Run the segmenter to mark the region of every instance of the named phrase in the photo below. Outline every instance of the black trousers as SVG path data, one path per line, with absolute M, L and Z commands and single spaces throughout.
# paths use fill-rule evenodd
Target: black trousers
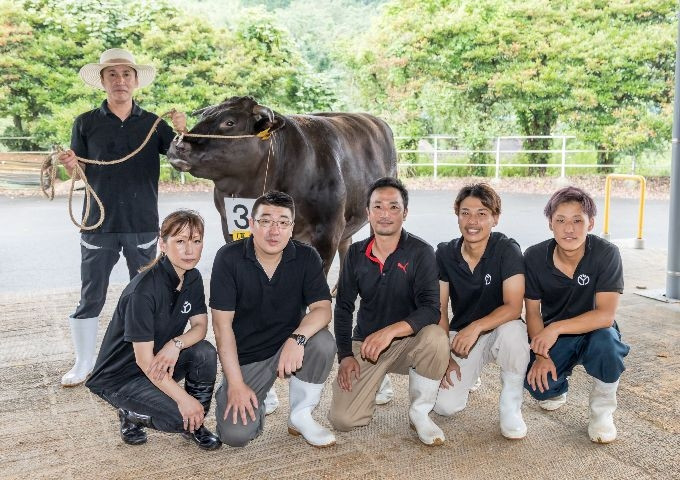
M 107 290 L 112 269 L 119 260 L 121 251 L 126 259 L 130 280 L 135 276 L 140 268 L 155 258 L 156 253 L 157 232 L 147 233 L 81 233 L 81 293 L 80 300 L 72 318 L 81 319 L 98 317 L 105 303 Z
M 127 381 L 116 388 L 109 388 L 97 393 L 105 400 L 115 407 L 150 416 L 155 429 L 166 432 L 175 433 L 184 432 L 183 420 L 175 401 L 159 389 L 145 376 L 145 375 L 141 374 L 136 377 Z M 183 350 L 180 354 L 174 370 L 173 379 L 179 381 L 185 378 L 195 383 L 215 383 L 217 368 L 217 355 L 215 347 L 209 341 L 204 340 L 192 346 Z

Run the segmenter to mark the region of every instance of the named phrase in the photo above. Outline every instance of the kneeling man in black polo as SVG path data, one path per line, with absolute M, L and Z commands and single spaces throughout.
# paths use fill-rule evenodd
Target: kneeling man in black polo
M 263 431 L 265 415 L 264 399 L 277 378 L 289 378 L 290 415 L 288 421 L 288 433 L 303 436 L 308 443 L 319 448 L 335 444 L 335 436 L 315 421 L 311 414 L 319 402 L 324 383 L 330 372 L 336 351 L 335 342 L 327 328 L 331 318 L 331 295 L 323 272 L 321 259 L 315 248 L 291 239 L 295 212 L 293 199 L 283 192 L 269 192 L 255 201 L 250 222 L 252 237 L 223 246 L 217 253 L 212 271 L 210 303 L 218 352 L 224 374 L 222 383 L 216 393 L 217 432 L 222 442 L 235 447 L 244 446 Z
M 435 253 L 429 244 L 404 230 L 403 225 L 408 213 L 408 191 L 397 178 L 385 177 L 374 181 L 367 194 L 367 214 L 373 233 L 371 237 L 351 245 L 344 259 L 338 284 L 334 322 L 339 364 L 337 382 L 333 382 L 333 395 L 329 415 L 330 422 L 337 430 L 346 431 L 369 424 L 374 414 L 376 394 L 387 373 L 408 374 L 410 405 L 407 419 L 423 444 L 440 446 L 446 440 L 443 431 L 430 419 L 429 414 L 435 404 L 441 380 L 447 368 L 449 357 L 448 335 L 437 324 L 439 320 L 439 291 Z M 357 296 L 361 298 L 353 332 L 353 314 Z
M 617 391 L 620 377 L 625 369 L 624 360 L 630 347 L 621 340 L 621 334 L 615 321 L 619 298 L 624 286 L 622 263 L 618 248 L 609 242 L 589 233 L 593 228 L 596 209 L 593 199 L 580 188 L 566 187 L 554 193 L 544 210 L 554 237 L 529 248 L 525 252 L 526 279 L 525 300 L 527 327 L 531 342 L 531 356 L 525 386 L 543 410 L 555 410 L 565 404 L 573 367 L 580 364 L 593 379 L 590 395 L 590 406 L 588 432 L 591 440 L 597 443 L 608 443 L 615 440 L 617 433 L 612 416 L 617 406 Z

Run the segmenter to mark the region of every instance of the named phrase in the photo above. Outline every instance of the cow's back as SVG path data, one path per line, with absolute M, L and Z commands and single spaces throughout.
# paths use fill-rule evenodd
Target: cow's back
M 372 158 L 365 158 L 366 166 L 370 168 L 377 166 L 382 173 L 379 177 L 396 174 L 396 154 L 394 143 L 393 132 L 387 123 L 383 120 L 367 113 L 342 113 L 324 112 L 312 114 L 311 116 L 330 123 L 335 131 L 340 135 L 340 140 L 344 140 L 350 146 L 349 150 L 354 154 L 355 158 L 372 154 Z M 363 151 L 356 148 L 361 147 Z
M 396 175 L 396 155 L 392 130 L 383 120 L 369 114 L 361 113 L 316 113 L 309 115 L 292 115 L 288 117 L 310 142 L 315 143 L 321 150 L 330 149 L 329 155 L 334 156 L 342 173 L 342 181 L 346 191 L 345 208 L 345 217 L 347 221 L 347 236 L 352 235 L 368 221 L 365 213 L 366 195 L 369 186 L 378 178 Z

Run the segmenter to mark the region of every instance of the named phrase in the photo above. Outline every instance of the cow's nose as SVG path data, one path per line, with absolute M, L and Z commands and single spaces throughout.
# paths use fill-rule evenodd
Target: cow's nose
M 184 140 L 179 137 L 177 137 L 171 144 L 167 154 L 169 158 L 187 159 L 191 154 L 191 144 Z
M 181 138 L 177 138 L 173 141 L 172 146 L 176 151 L 183 152 L 189 149 L 188 143 L 186 142 Z

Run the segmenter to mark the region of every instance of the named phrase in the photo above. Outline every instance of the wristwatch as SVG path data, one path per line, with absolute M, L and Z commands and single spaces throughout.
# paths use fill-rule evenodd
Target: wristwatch
M 294 339 L 298 345 L 305 346 L 307 342 L 307 338 L 303 335 L 301 334 L 297 334 L 293 333 L 288 337 Z
M 183 349 L 184 345 L 182 341 L 178 338 L 173 338 L 174 345 L 181 351 Z

